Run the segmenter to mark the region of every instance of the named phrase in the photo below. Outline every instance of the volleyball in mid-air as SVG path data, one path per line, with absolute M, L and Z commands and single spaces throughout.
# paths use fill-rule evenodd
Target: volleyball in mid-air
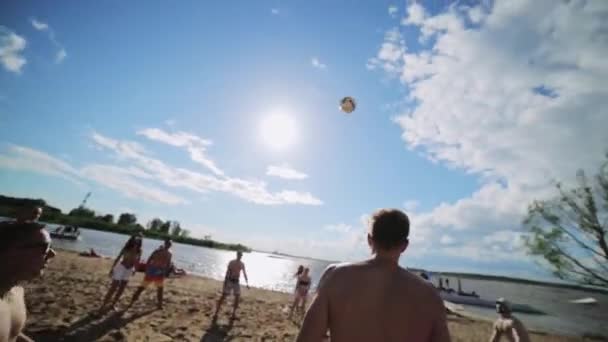
M 356 108 L 356 103 L 353 97 L 348 96 L 341 99 L 340 103 L 340 107 L 339 105 L 340 110 L 348 114 L 352 113 Z

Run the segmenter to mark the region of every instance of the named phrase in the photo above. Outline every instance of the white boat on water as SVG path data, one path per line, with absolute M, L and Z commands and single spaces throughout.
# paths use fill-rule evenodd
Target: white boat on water
M 54 230 L 50 232 L 51 238 L 69 240 L 78 240 L 80 235 L 80 232 L 77 226 L 63 226 L 59 227 Z
M 445 283 L 446 287 L 444 287 L 444 280 L 440 277 L 438 278 L 439 283 L 437 287 L 439 291 L 440 295 L 444 302 L 455 304 L 489 308 L 495 308 L 497 302 L 493 299 L 488 299 L 482 298 L 475 291 L 469 292 L 462 291 L 462 286 L 460 278 L 457 278 L 457 291 L 449 287 L 449 280 L 446 279 Z M 525 304 L 511 303 L 511 309 L 513 312 L 517 312 L 533 314 L 544 314 L 544 312 Z M 426 278 L 430 283 L 430 277 L 428 273 L 425 273 Z
M 570 300 L 569 302 L 574 304 L 578 304 L 591 305 L 597 304 L 597 300 L 595 298 L 589 297 L 585 297 L 587 298 L 583 298 L 574 300 Z

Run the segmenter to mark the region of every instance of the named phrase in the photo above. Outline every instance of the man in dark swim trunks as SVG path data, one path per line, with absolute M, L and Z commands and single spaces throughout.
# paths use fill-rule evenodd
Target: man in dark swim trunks
M 142 283 L 135 292 L 128 308 L 130 308 L 139 297 L 146 287 L 147 288 L 150 284 L 154 284 L 157 288 L 157 307 L 162 310 L 163 306 L 163 289 L 164 279 L 171 264 L 172 254 L 170 250 L 172 243 L 170 239 L 164 241 L 164 245 L 153 252 L 148 259 L 144 278 Z
M 238 250 L 237 254 L 237 258 L 229 262 L 227 269 L 223 286 L 222 294 L 217 304 L 216 311 L 214 315 L 214 319 L 216 319 L 219 312 L 224 301 L 226 296 L 233 293 L 235 298 L 233 308 L 232 317 L 235 317 L 236 311 L 238 307 L 240 298 L 240 275 L 241 271 L 242 271 L 246 281 L 248 289 L 249 288 L 248 279 L 244 264 L 241 260 L 242 256 L 242 252 Z

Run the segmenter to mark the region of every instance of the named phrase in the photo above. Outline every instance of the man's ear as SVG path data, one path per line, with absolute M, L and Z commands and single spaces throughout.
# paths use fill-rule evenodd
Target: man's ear
M 371 235 L 368 232 L 367 237 L 368 246 L 370 247 L 373 255 L 375 253 L 375 249 L 374 242 Z
M 409 245 L 409 239 L 407 239 L 402 243 L 400 252 L 402 253 L 406 250 Z

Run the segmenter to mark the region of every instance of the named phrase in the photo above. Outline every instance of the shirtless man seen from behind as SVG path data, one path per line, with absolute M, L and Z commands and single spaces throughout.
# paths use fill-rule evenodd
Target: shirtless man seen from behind
M 20 284 L 25 281 L 33 279 L 41 275 L 49 259 L 55 256 L 54 251 L 50 248 L 51 240 L 48 232 L 44 229 L 44 225 L 33 222 L 4 222 L 0 223 L 0 342 L 27 341 L 32 341 L 22 333 L 26 320 L 26 311 L 24 291 Z
M 491 342 L 500 342 L 501 336 L 505 336 L 509 342 L 530 342 L 530 339 L 527 330 L 521 321 L 512 315 L 509 302 L 500 297 L 496 302 L 496 309 L 500 316 L 495 322 L 493 328 L 493 333 L 490 339 Z
M 381 210 L 374 214 L 368 236 L 368 243 L 374 255 L 372 259 L 358 263 L 333 265 L 326 270 L 320 281 L 317 293 L 306 315 L 297 340 L 299 342 L 312 342 L 322 341 L 327 332 L 330 332 L 332 342 L 404 341 L 413 342 L 450 342 L 450 336 L 447 328 L 444 304 L 436 290 L 422 279 L 399 266 L 399 257 L 408 247 L 409 221 L 408 216 L 398 210 Z
M 248 279 L 244 264 L 241 260 L 242 256 L 242 251 L 237 251 L 237 258 L 229 262 L 224 280 L 222 294 L 217 304 L 216 311 L 214 315 L 214 320 L 215 320 L 227 295 L 234 294 L 234 300 L 232 316 L 234 318 L 239 304 L 240 296 L 240 274 L 242 270 L 248 288 L 249 288 Z

